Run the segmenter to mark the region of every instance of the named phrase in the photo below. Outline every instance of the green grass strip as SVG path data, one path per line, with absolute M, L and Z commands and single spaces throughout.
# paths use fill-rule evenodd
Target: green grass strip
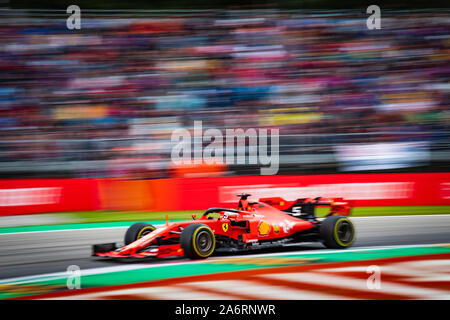
M 195 210 L 193 211 L 182 211 L 160 212 L 127 212 L 105 211 L 98 211 L 76 212 L 71 213 L 74 219 L 87 223 L 119 221 L 134 221 L 161 220 L 165 220 L 167 214 L 170 220 L 188 220 L 192 219 L 192 214 L 201 215 L 204 210 Z M 352 216 L 379 216 L 402 215 L 440 214 L 450 214 L 450 206 L 385 206 L 383 207 L 357 207 L 353 209 Z M 329 211 L 329 208 L 325 207 L 321 207 L 317 209 L 317 216 L 322 217 L 326 215 Z

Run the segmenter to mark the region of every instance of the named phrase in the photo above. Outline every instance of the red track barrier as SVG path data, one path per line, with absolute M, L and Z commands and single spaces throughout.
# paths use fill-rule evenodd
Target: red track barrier
M 306 197 L 342 197 L 353 202 L 355 206 L 441 205 L 450 205 L 450 173 L 412 173 L 410 174 L 349 174 L 315 175 L 265 176 L 198 178 L 183 178 L 131 181 L 108 179 L 40 179 L 0 180 L 0 215 L 28 214 L 50 212 L 98 210 L 150 210 L 157 211 L 180 210 L 194 210 L 220 206 L 230 207 L 236 204 L 237 194 L 243 192 L 252 194 L 251 201 L 263 197 L 272 197 L 279 196 L 289 200 Z
M 27 214 L 51 212 L 76 211 L 96 210 L 100 209 L 100 203 L 98 193 L 98 183 L 96 179 L 24 179 L 22 180 L 0 180 L 0 215 L 6 215 Z

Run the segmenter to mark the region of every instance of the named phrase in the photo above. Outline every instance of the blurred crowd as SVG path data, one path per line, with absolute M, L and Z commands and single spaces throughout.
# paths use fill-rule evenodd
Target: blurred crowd
M 105 18 L 82 17 L 81 30 L 67 30 L 65 19 L 7 18 L 0 23 L 0 162 L 24 161 L 91 162 L 88 170 L 77 170 L 77 176 L 94 175 L 120 176 L 133 174 L 150 175 L 168 170 L 171 148 L 170 136 L 173 128 L 192 128 L 194 120 L 203 120 L 203 127 L 226 128 L 279 128 L 290 150 L 282 150 L 289 154 L 322 152 L 324 144 L 329 152 L 337 136 L 340 142 L 440 141 L 443 133 L 450 131 L 449 36 L 450 19 L 447 13 L 382 14 L 381 30 L 367 30 L 365 13 L 311 14 L 292 12 L 264 13 L 222 12 L 161 17 L 133 18 L 116 16 Z M 289 141 L 306 134 L 313 138 L 301 148 Z M 96 167 L 95 161 L 106 161 L 107 166 Z

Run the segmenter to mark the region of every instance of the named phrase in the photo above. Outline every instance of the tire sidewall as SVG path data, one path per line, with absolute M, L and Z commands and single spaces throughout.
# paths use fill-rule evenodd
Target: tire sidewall
M 124 240 L 125 245 L 127 245 L 135 241 L 141 237 L 143 232 L 146 230 L 148 230 L 152 231 L 156 229 L 153 225 L 146 223 L 140 222 L 132 225 L 128 228 L 125 235 Z
M 349 247 L 354 243 L 356 233 L 354 226 L 350 219 L 346 217 L 342 216 L 331 216 L 323 220 L 320 227 L 320 235 L 326 247 L 331 248 L 337 248 L 341 249 Z M 348 222 L 352 229 L 352 235 L 350 240 L 346 243 L 344 243 L 339 239 L 337 234 L 338 228 L 343 222 Z
M 208 257 L 214 252 L 216 243 L 215 237 L 213 232 L 210 227 L 204 224 L 199 224 L 195 223 L 197 224 L 192 224 L 187 226 L 183 231 L 180 237 L 180 244 L 184 251 L 185 256 L 192 259 L 203 259 Z M 210 250 L 204 254 L 199 251 L 196 247 L 196 239 L 201 231 L 207 231 L 210 236 L 210 239 L 212 242 Z

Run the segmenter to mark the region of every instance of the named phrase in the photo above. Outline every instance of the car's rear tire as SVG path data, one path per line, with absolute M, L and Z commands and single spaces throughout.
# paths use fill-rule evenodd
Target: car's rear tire
M 203 224 L 199 224 L 195 223 L 187 226 L 182 232 L 180 239 L 181 247 L 183 248 L 185 256 L 191 259 L 203 259 L 209 257 L 214 251 L 216 242 L 215 237 L 213 232 L 207 225 Z
M 135 241 L 151 232 L 155 230 L 156 228 L 150 224 L 147 223 L 143 223 L 139 222 L 141 223 L 136 223 L 130 226 L 127 230 L 124 239 L 125 246 Z
M 324 242 L 324 245 L 328 248 L 340 249 L 349 247 L 354 241 L 355 237 L 355 229 L 351 221 L 347 217 L 339 216 L 331 216 L 326 218 L 321 222 L 320 229 L 319 233 Z

